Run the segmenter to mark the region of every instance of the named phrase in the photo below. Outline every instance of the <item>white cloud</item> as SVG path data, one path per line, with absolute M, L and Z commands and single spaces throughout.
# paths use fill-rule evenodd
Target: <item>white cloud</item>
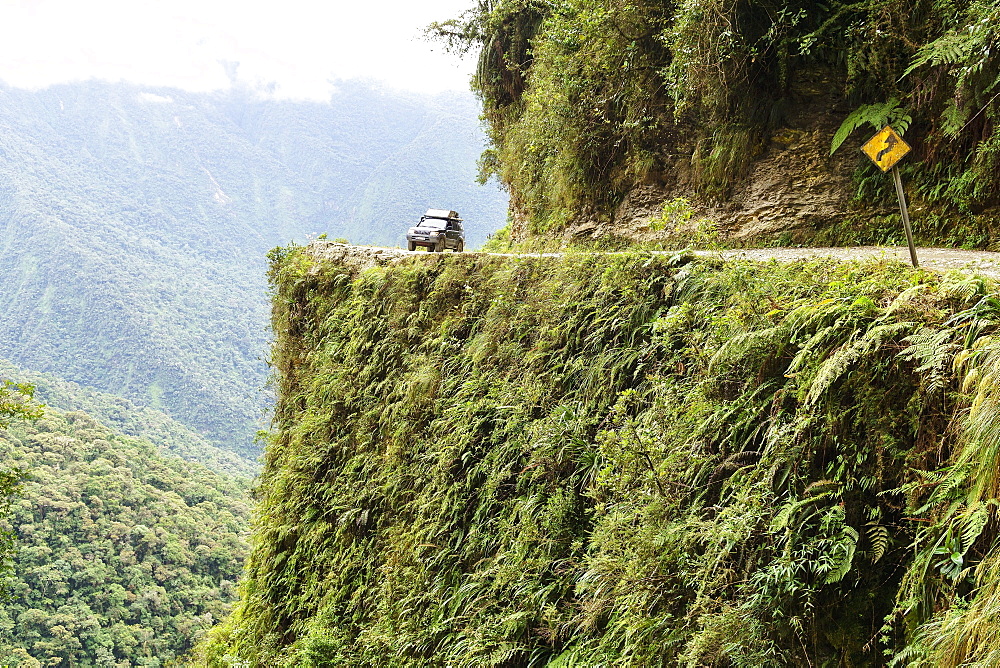
M 224 88 L 229 82 L 225 63 L 239 63 L 236 73 L 240 81 L 262 86 L 274 83 L 277 96 L 327 99 L 333 79 L 358 77 L 380 80 L 398 88 L 434 91 L 467 89 L 473 63 L 445 54 L 439 45 L 422 40 L 422 29 L 432 21 L 455 17 L 473 4 L 473 0 L 441 0 L 371 3 L 338 1 L 321 4 L 313 0 L 168 0 L 0 0 L 0 78 L 12 85 L 35 88 L 66 81 L 97 78 L 201 90 Z

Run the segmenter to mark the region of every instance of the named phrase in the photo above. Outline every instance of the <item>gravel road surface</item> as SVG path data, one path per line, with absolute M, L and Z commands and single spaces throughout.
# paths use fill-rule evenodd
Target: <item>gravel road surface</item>
M 812 258 L 827 257 L 845 260 L 890 259 L 909 264 L 909 253 L 907 247 L 886 247 L 865 246 L 861 247 L 815 248 L 773 248 L 712 251 L 694 251 L 697 255 L 710 256 L 721 256 L 725 259 L 741 259 L 755 261 L 792 261 Z M 940 272 L 955 270 L 1000 279 L 1000 253 L 992 252 L 937 248 L 917 248 L 917 256 L 921 267 Z M 333 260 L 348 261 L 361 267 L 366 267 L 389 264 L 403 258 L 412 256 L 437 257 L 437 254 L 424 251 L 407 251 L 402 249 L 347 245 L 324 240 L 316 240 L 309 245 L 309 252 L 316 257 Z M 540 256 L 558 257 L 559 253 L 544 253 Z M 659 253 L 668 254 L 674 251 L 659 251 Z

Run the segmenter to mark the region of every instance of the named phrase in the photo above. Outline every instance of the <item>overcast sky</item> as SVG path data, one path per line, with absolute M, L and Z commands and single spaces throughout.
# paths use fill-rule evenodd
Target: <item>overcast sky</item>
M 455 17 L 474 4 L 474 0 L 226 0 L 0 0 L 0 79 L 18 87 L 38 88 L 56 83 L 93 78 L 203 91 L 228 87 L 227 63 L 240 63 L 235 73 L 239 81 L 264 87 L 276 83 L 275 92 L 281 97 L 329 99 L 332 79 L 357 77 L 380 80 L 395 88 L 430 91 L 467 90 L 474 62 L 444 53 L 440 45 L 422 40 L 423 28 L 432 21 Z

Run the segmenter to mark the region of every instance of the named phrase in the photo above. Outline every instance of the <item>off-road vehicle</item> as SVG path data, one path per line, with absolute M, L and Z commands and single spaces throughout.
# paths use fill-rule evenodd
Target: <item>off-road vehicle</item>
M 456 211 L 433 209 L 428 209 L 417 224 L 409 229 L 406 235 L 408 251 L 414 251 L 419 246 L 424 246 L 431 252 L 441 252 L 448 248 L 458 252 L 464 251 L 464 232 L 461 219 Z

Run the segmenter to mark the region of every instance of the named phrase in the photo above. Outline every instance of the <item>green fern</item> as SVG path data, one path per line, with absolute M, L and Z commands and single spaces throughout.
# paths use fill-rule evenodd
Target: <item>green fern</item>
M 859 533 L 852 527 L 844 525 L 838 540 L 831 551 L 832 561 L 824 581 L 827 585 L 841 581 L 851 569 L 859 538 Z
M 926 385 L 929 391 L 940 391 L 951 378 L 950 372 L 954 356 L 961 347 L 954 341 L 955 333 L 951 328 L 938 329 L 923 327 L 916 333 L 907 337 L 902 341 L 910 345 L 899 353 L 901 359 L 915 361 L 920 364 L 915 371 L 926 379 Z
M 810 386 L 805 400 L 807 404 L 814 404 L 829 391 L 831 387 L 856 366 L 858 362 L 878 350 L 886 340 L 913 329 L 915 323 L 903 322 L 877 325 L 868 330 L 865 334 L 852 343 L 841 347 L 821 365 Z
M 869 522 L 866 526 L 866 535 L 871 546 L 871 561 L 874 563 L 879 561 L 885 554 L 890 542 L 890 534 L 888 528 L 875 522 Z
M 962 522 L 961 544 L 964 551 L 969 551 L 980 536 L 991 519 L 991 515 L 988 504 L 979 502 L 975 504 L 966 512 Z
M 854 131 L 863 126 L 870 125 L 875 131 L 880 130 L 887 125 L 891 125 L 899 134 L 904 135 L 912 122 L 912 118 L 900 104 L 900 98 L 894 98 L 884 103 L 862 105 L 849 114 L 835 133 L 831 143 L 830 155 L 834 154 Z

